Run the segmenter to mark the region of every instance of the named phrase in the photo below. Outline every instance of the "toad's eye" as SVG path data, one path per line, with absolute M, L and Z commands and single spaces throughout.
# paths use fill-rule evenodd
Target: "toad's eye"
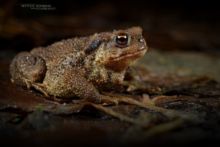
M 115 39 L 116 45 L 118 47 L 122 48 L 128 46 L 129 41 L 129 37 L 128 34 L 124 33 L 121 33 L 117 35 Z

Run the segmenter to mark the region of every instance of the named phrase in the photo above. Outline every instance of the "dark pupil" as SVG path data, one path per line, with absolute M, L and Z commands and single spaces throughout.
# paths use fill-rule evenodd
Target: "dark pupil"
M 128 41 L 128 36 L 125 34 L 121 34 L 116 37 L 116 42 L 119 46 L 123 46 L 127 45 Z

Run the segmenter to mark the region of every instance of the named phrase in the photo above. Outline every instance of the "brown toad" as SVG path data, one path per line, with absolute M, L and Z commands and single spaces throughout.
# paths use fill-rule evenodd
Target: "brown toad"
M 131 63 L 132 63 L 144 55 L 147 50 L 147 46 L 142 34 L 142 29 L 139 27 L 134 27 L 124 30 L 116 30 L 112 32 L 107 32 L 97 33 L 87 37 L 73 38 L 60 41 L 46 47 L 40 47 L 32 49 L 30 52 L 22 52 L 15 56 L 10 66 L 11 81 L 16 84 L 30 88 L 32 87 L 47 96 L 49 95 L 62 98 L 70 98 L 75 96 L 88 99 L 97 100 L 101 100 L 101 95 L 99 91 L 122 84 L 124 79 L 125 73 Z

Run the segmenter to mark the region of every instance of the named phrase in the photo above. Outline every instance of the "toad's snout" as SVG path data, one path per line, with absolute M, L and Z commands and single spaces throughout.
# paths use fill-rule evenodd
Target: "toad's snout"
M 142 39 L 139 39 L 139 47 L 140 45 L 139 50 L 147 50 L 148 48 L 146 42 L 144 38 L 140 38 Z

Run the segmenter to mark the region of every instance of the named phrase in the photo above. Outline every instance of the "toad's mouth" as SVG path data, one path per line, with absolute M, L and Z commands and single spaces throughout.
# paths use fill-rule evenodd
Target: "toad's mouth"
M 110 69 L 117 72 L 120 72 L 126 69 L 132 62 L 141 57 L 145 54 L 146 50 L 144 47 L 143 49 L 136 51 L 132 52 L 128 52 L 121 54 L 120 55 L 116 57 L 112 57 L 108 58 L 107 62 L 105 62 L 105 66 Z
M 132 59 L 130 60 L 138 58 L 144 55 L 146 51 L 146 49 L 144 48 L 142 49 L 137 51 L 131 52 L 129 52 L 123 53 L 116 57 L 110 57 L 109 60 L 110 62 L 115 61 L 113 62 L 120 61 L 128 59 Z

